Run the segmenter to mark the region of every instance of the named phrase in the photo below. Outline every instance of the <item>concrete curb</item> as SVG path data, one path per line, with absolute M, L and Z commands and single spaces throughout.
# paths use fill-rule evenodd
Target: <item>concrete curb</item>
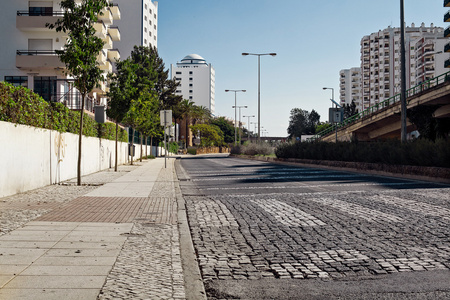
M 207 299 L 205 290 L 193 244 L 188 222 L 185 202 L 182 196 L 179 181 L 177 175 L 176 168 L 174 167 L 173 172 L 176 198 L 178 206 L 178 223 L 180 246 L 180 252 L 182 263 L 185 286 L 185 294 L 187 300 L 205 300 Z M 177 159 L 174 163 L 182 171 L 181 177 L 185 178 L 188 176 Z
M 393 177 L 398 178 L 432 182 L 437 183 L 450 184 L 450 179 L 448 178 L 427 176 L 426 175 L 401 173 L 391 172 L 382 170 L 382 165 L 370 164 L 373 169 L 365 169 L 354 167 L 336 166 L 330 165 L 337 162 L 331 162 L 328 166 L 326 161 L 312 161 L 310 160 L 304 161 L 297 159 L 282 159 L 271 157 L 262 157 L 246 155 L 238 155 L 230 154 L 230 157 L 245 159 L 275 163 L 279 164 L 292 165 L 298 165 L 307 167 L 327 169 L 330 170 L 345 171 L 358 173 L 372 175 L 376 175 Z M 378 165 L 381 169 L 376 169 Z M 404 165 L 399 167 L 405 167 Z M 415 169 L 412 166 L 411 169 Z

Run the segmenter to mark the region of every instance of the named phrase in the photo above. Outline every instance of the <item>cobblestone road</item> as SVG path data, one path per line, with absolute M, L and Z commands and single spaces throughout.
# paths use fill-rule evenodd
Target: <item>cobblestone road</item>
M 301 168 L 228 158 L 212 158 L 208 159 L 182 159 L 182 165 L 191 178 L 182 187 L 188 210 L 190 225 L 204 280 L 235 280 L 273 278 L 285 279 L 290 278 L 300 279 L 321 278 L 329 280 L 405 272 L 450 269 L 450 191 L 449 186 L 340 172 Z

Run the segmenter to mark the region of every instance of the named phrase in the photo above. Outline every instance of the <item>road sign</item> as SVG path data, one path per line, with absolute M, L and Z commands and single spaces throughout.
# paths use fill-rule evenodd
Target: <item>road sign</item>
M 332 123 L 341 123 L 343 120 L 344 110 L 341 108 L 329 108 L 329 122 Z
M 163 110 L 161 111 L 160 112 L 160 116 L 161 126 L 170 126 L 172 123 L 172 110 Z

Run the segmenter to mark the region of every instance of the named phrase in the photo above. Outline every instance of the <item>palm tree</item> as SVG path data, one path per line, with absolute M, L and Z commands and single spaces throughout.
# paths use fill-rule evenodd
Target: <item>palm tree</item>
M 181 116 L 185 121 L 186 128 L 185 143 L 185 147 L 187 150 L 189 138 L 189 127 L 190 119 L 193 114 L 195 106 L 193 101 L 188 100 L 186 99 L 180 102 L 180 110 Z
M 194 125 L 198 123 L 196 122 L 205 123 L 210 123 L 208 122 L 212 119 L 212 115 L 209 109 L 204 106 L 194 106 L 194 110 L 192 116 Z

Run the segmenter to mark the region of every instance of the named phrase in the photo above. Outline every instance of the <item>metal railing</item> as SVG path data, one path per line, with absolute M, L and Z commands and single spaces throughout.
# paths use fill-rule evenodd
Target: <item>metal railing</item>
M 333 125 L 326 129 L 314 135 L 310 140 L 316 140 L 329 134 L 334 133 L 338 129 L 354 123 L 363 118 L 371 115 L 381 110 L 391 106 L 396 103 L 400 102 L 400 94 L 397 94 L 389 98 L 366 109 L 361 112 L 354 115 L 344 120 L 340 123 Z M 408 98 L 427 90 L 440 84 L 450 80 L 450 72 L 447 72 L 411 88 L 406 91 L 406 97 Z M 409 104 L 409 101 L 406 102 Z
M 17 16 L 64 16 L 64 12 L 62 11 L 57 11 L 47 12 L 43 11 L 39 12 L 31 12 L 27 10 L 28 11 L 17 11 Z
M 57 50 L 17 50 L 16 53 L 18 55 L 35 55 L 33 56 L 42 55 L 51 55 L 55 56 L 58 55 L 56 51 Z

